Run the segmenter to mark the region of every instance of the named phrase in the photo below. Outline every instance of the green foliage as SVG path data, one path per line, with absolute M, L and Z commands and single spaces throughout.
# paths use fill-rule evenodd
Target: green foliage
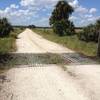
M 11 37 L 17 39 L 18 34 L 19 34 L 24 31 L 25 28 L 19 27 L 20 28 L 16 27 L 18 28 L 14 27 L 13 26 L 13 31 L 11 31 L 9 37 Z
M 14 31 L 12 31 L 8 34 L 10 34 L 9 37 L 6 37 L 0 38 L 0 56 L 2 54 L 6 54 L 13 51 L 16 51 L 16 40 L 14 40 L 18 37 L 16 36 L 23 31 L 21 28 L 14 28 Z
M 50 25 L 52 26 L 55 33 L 61 36 L 66 35 L 72 35 L 74 32 L 74 27 L 73 22 L 70 22 L 69 18 L 72 13 L 73 13 L 74 9 L 69 5 L 67 1 L 63 0 L 61 1 L 59 1 L 55 7 L 55 8 L 52 13 L 52 16 L 50 18 Z
M 45 31 L 42 29 L 36 29 L 32 30 L 34 31 L 40 35 L 41 35 L 45 38 L 52 41 L 63 45 L 67 47 L 80 53 L 84 54 L 88 56 L 96 56 L 97 50 L 97 43 L 92 42 L 88 42 L 88 43 L 84 41 L 79 40 L 77 36 L 78 35 L 68 36 L 64 36 L 60 37 L 56 34 L 54 33 L 52 29 L 46 29 Z
M 28 28 L 33 29 L 31 28 L 36 28 L 36 26 L 34 25 L 29 25 Z
M 3 18 L 1 19 L 0 20 L 0 37 L 5 37 L 9 36 L 10 32 L 14 29 L 13 28 L 9 22 L 8 22 L 7 18 Z
M 98 19 L 95 24 L 96 26 L 96 28 L 99 32 L 100 28 L 100 19 Z
M 81 40 L 88 42 L 93 41 L 94 42 L 98 42 L 98 36 L 99 34 L 97 30 L 96 25 L 91 25 L 93 24 L 89 25 L 83 29 L 83 32 L 78 33 L 78 38 Z
M 55 22 L 53 26 L 53 28 L 54 32 L 60 36 L 62 36 L 64 34 L 63 29 L 63 24 L 62 26 L 61 22 Z
M 100 19 L 98 20 L 97 20 L 95 24 L 91 24 L 84 28 L 83 31 L 83 32 L 78 33 L 78 38 L 81 40 L 88 42 L 98 42 L 97 56 L 100 57 Z

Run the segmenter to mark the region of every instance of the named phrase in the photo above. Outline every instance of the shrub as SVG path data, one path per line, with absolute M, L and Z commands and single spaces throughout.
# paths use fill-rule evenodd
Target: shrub
M 82 32 L 78 33 L 77 34 L 78 38 L 81 40 L 88 42 L 93 41 L 94 42 L 98 42 L 98 37 L 99 33 L 97 32 L 96 27 L 95 25 L 90 25 L 86 27 L 85 27 Z
M 3 18 L 1 19 L 0 20 L 0 37 L 5 37 L 9 36 L 10 32 L 14 29 L 13 28 L 9 22 L 8 22 L 7 18 Z
M 19 34 L 12 32 L 10 35 L 10 37 L 17 39 L 17 35 Z

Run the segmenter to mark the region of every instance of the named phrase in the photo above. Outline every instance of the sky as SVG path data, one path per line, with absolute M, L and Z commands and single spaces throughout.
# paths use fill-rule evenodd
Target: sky
M 39 26 L 49 26 L 49 19 L 54 8 L 56 4 L 59 0 L 0 0 L 0 17 L 3 18 L 1 17 L 6 17 L 8 18 L 10 23 L 14 25 L 29 25 L 33 24 Z M 71 15 L 69 19 L 74 22 L 75 26 L 80 27 L 85 26 L 92 23 L 95 23 L 96 20 L 100 18 L 100 8 L 99 3 L 100 5 L 100 0 L 67 0 L 70 5 L 75 9 L 73 14 Z

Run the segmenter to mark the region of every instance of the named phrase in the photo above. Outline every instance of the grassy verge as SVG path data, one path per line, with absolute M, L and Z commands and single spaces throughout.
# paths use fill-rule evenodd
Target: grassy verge
M 15 39 L 10 37 L 8 38 L 0 38 L 0 54 L 3 54 L 14 51 L 15 49 L 16 51 L 15 40 Z
M 14 29 L 13 33 L 12 31 L 9 37 L 1 38 L 0 39 L 0 60 L 2 60 L 1 55 L 5 55 L 9 53 L 9 52 L 13 52 L 16 51 L 16 41 L 17 35 L 23 31 L 23 29 L 18 28 L 14 28 Z M 0 73 L 5 72 L 3 71 L 6 70 L 1 68 L 2 67 L 1 65 L 0 67 Z M 6 57 L 5 56 L 5 58 L 6 58 Z
M 14 27 L 14 32 L 13 30 L 10 34 L 10 37 L 17 38 L 17 35 L 20 34 L 23 30 L 24 32 L 24 28 L 18 28 Z
M 22 32 L 23 30 L 19 28 L 14 28 L 14 29 L 13 33 L 12 31 L 9 37 L 1 38 L 0 39 L 0 54 L 6 54 L 4 53 L 12 52 L 16 50 L 16 46 L 15 42 L 18 34 Z
M 34 31 L 40 35 L 41 35 L 45 38 L 54 42 L 58 43 L 67 47 L 78 52 L 87 56 L 93 57 L 96 56 L 97 46 L 97 44 L 92 42 L 87 43 L 83 41 L 80 41 L 77 37 L 76 35 L 72 36 L 67 36 L 59 37 L 58 35 L 54 34 L 54 32 L 50 29 L 33 29 L 33 31 Z

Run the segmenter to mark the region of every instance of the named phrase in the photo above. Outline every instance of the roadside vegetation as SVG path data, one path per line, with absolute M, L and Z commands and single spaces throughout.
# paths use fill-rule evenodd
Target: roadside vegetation
M 99 57 L 100 57 L 100 19 L 98 19 L 95 24 L 91 24 L 83 28 L 83 31 L 77 34 L 77 35 L 79 39 L 79 40 L 84 41 L 87 43 L 91 42 L 99 44 L 97 46 L 97 52 L 96 56 Z
M 100 32 L 100 20 L 96 20 L 98 21 L 94 24 L 89 25 L 83 28 L 83 30 L 78 32 L 76 31 L 74 26 L 73 22 L 70 21 L 69 18 L 72 14 L 74 11 L 74 9 L 69 5 L 67 1 L 63 0 L 62 1 L 58 1 L 58 2 L 53 11 L 51 15 L 50 20 L 51 29 L 42 29 L 36 28 L 32 31 L 34 31 L 38 33 L 43 36 L 43 37 L 48 39 L 57 43 L 59 43 L 69 48 L 78 52 L 87 56 L 94 57 L 98 57 L 96 56 L 100 57 L 100 34 L 99 36 Z
M 10 37 L 8 38 L 0 38 L 0 54 L 3 54 L 14 51 L 16 50 L 15 41 L 15 39 Z
M 93 57 L 96 56 L 97 52 L 97 43 L 93 42 L 87 42 L 80 40 L 77 36 L 77 34 L 70 36 L 60 36 L 54 33 L 52 29 L 41 29 L 37 28 L 32 30 L 34 31 L 45 38 L 52 41 L 60 44 L 69 48 L 78 52 L 87 56 Z
M 7 53 L 16 51 L 16 46 L 15 42 L 16 42 L 17 35 L 23 31 L 22 29 L 18 28 L 14 28 L 14 31 L 11 31 L 9 35 L 10 36 L 5 37 L 1 38 L 3 37 L 0 37 L 0 54 L 7 54 Z
M 23 30 L 20 28 L 13 27 L 8 21 L 7 18 L 1 18 L 0 21 L 0 54 L 4 54 L 15 51 L 16 49 L 15 39 L 17 38 L 18 33 L 22 32 Z
M 17 28 L 18 27 L 14 27 L 8 22 L 7 18 L 1 18 L 0 21 L 0 73 L 5 72 L 7 69 L 6 70 L 4 66 L 1 66 L 3 59 L 6 58 L 5 63 L 7 62 L 7 58 L 8 60 L 9 58 L 8 59 L 6 55 L 8 54 L 8 53 L 16 51 L 16 41 L 17 35 L 23 31 L 23 29 L 19 27 Z M 4 58 L 1 57 L 4 55 Z

